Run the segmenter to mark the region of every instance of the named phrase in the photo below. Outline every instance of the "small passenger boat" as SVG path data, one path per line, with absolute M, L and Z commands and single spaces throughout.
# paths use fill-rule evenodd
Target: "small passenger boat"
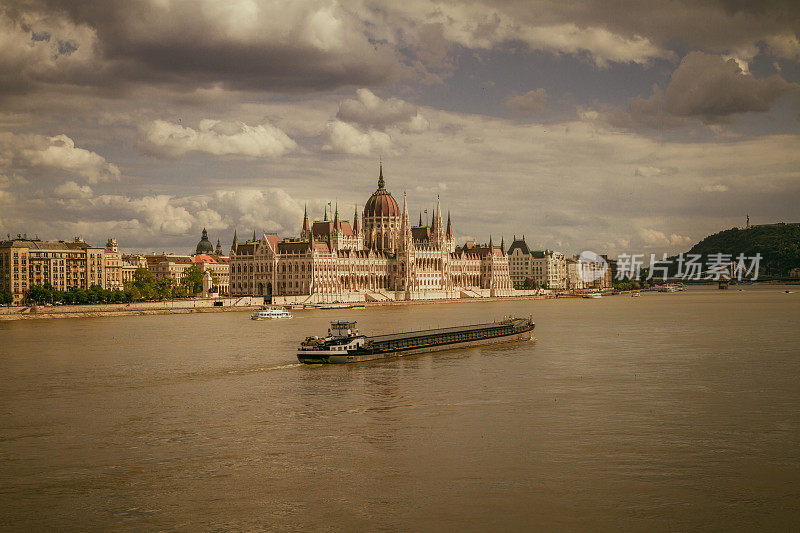
M 586 294 L 582 295 L 582 298 L 591 299 L 597 299 L 602 298 L 602 294 L 598 293 L 589 293 L 591 294 Z
M 281 307 L 266 306 L 265 305 L 253 311 L 251 318 L 252 320 L 275 319 L 288 319 L 294 316 L 288 311 Z
M 356 322 L 344 321 L 332 322 L 326 337 L 309 336 L 301 344 L 297 353 L 299 361 L 306 364 L 359 362 L 463 347 L 483 345 L 503 342 L 529 340 L 535 325 L 531 317 L 525 318 L 508 317 L 500 321 L 488 323 L 373 336 L 369 337 L 359 333 L 355 326 Z

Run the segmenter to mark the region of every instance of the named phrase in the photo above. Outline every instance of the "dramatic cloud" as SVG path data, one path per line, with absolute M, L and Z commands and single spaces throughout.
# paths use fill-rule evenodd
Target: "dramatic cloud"
M 323 151 L 334 153 L 367 156 L 372 155 L 393 154 L 392 141 L 390 136 L 384 132 L 374 131 L 361 132 L 355 127 L 347 123 L 339 121 L 334 121 L 328 124 L 327 133 L 327 142 L 322 146 Z
M 302 221 L 303 207 L 281 189 L 216 190 L 206 194 L 186 196 L 159 195 L 138 197 L 118 195 L 101 195 L 90 199 L 80 194 L 67 197 L 57 205 L 50 207 L 50 213 L 39 215 L 50 221 L 55 209 L 59 217 L 72 218 L 79 217 L 86 222 L 63 222 L 63 226 L 69 228 L 72 234 L 83 236 L 92 242 L 104 242 L 107 237 L 114 236 L 128 249 L 137 248 L 147 250 L 155 243 L 166 242 L 193 243 L 204 226 L 213 234 L 221 230 L 217 235 L 229 245 L 233 230 L 238 228 L 241 237 L 248 237 L 252 231 L 263 232 L 296 233 Z M 81 188 L 65 185 L 62 189 L 82 192 Z M 33 208 L 38 208 L 39 204 L 35 202 Z
M 88 82 L 94 77 L 94 69 L 97 59 L 93 53 L 97 42 L 95 31 L 84 24 L 75 24 L 52 13 L 33 11 L 29 12 L 0 7 L 0 94 L 7 92 L 24 92 L 38 83 L 53 83 L 80 84 Z M 14 17 L 9 16 L 13 11 Z
M 18 135 L 0 132 L 0 171 L 16 171 L 25 174 L 32 172 L 38 175 L 47 174 L 63 175 L 77 177 L 93 184 L 118 179 L 121 173 L 118 167 L 95 152 L 76 147 L 74 141 L 69 137 L 62 134 L 51 137 L 46 137 L 39 135 Z
M 368 89 L 358 89 L 357 94 L 357 99 L 344 99 L 340 104 L 337 118 L 343 121 L 365 126 L 379 127 L 384 128 L 388 126 L 407 121 L 417 114 L 416 106 L 396 98 L 381 99 Z
M 206 119 L 201 121 L 197 130 L 161 120 L 154 121 L 146 131 L 144 148 L 147 153 L 163 157 L 175 158 L 190 152 L 203 152 L 215 155 L 235 155 L 256 158 L 276 158 L 296 149 L 296 143 L 277 127 L 267 124 L 252 126 L 242 123 L 225 123 L 214 120 Z
M 507 106 L 515 110 L 534 115 L 542 113 L 547 107 L 547 95 L 545 90 L 541 88 L 536 90 L 530 91 L 524 94 L 509 97 L 505 102 Z
M 334 2 L 311 0 L 279 5 L 265 1 L 220 2 L 205 0 L 190 3 L 153 0 L 132 2 L 32 0 L 27 12 L 9 11 L 5 16 L 5 34 L 13 31 L 13 53 L 8 60 L 27 64 L 34 52 L 22 50 L 24 43 L 37 50 L 33 67 L 36 80 L 69 82 L 72 78 L 63 73 L 49 72 L 46 54 L 54 48 L 68 51 L 97 50 L 96 67 L 87 83 L 104 86 L 118 85 L 127 81 L 144 82 L 155 80 L 174 87 L 178 84 L 201 85 L 220 83 L 227 87 L 260 90 L 322 90 L 347 85 L 369 85 L 385 83 L 399 67 L 394 50 L 386 44 L 372 42 L 364 22 L 349 9 Z M 74 29 L 69 33 L 52 31 L 53 26 Z M 71 38 L 80 29 L 80 39 Z
M 792 90 L 797 91 L 799 87 L 786 81 L 777 74 L 761 80 L 744 73 L 737 62 L 732 59 L 726 60 L 720 56 L 705 54 L 701 52 L 692 52 L 683 58 L 665 91 L 665 106 L 668 113 L 675 116 L 699 118 L 707 123 L 725 122 L 731 115 L 748 112 L 763 112 L 768 110 L 777 99 Z
M 404 133 L 421 133 L 430 129 L 430 123 L 421 113 L 416 106 L 397 98 L 381 99 L 368 89 L 358 89 L 357 94 L 357 99 L 346 99 L 340 102 L 336 118 L 340 121 L 352 124 L 368 129 L 372 128 L 386 130 L 390 128 L 396 128 Z
M 0 17 L 0 233 L 37 233 L 63 239 L 79 233 L 101 243 L 113 233 L 124 247 L 184 251 L 194 246 L 203 226 L 229 240 L 234 229 L 249 236 L 253 229 L 296 235 L 301 218 L 299 197 L 318 215 L 328 201 L 361 206 L 375 187 L 378 157 L 383 157 L 386 184 L 397 196 L 405 190 L 411 210 L 431 209 L 436 193 L 452 213 L 456 235 L 480 239 L 526 233 L 532 245 L 565 250 L 681 251 L 686 235 L 698 237 L 741 223 L 744 212 L 760 221 L 794 220 L 800 198 L 800 146 L 794 102 L 800 75 L 799 4 L 787 2 L 748 3 L 735 1 L 611 3 L 599 0 L 477 0 L 473 2 L 356 0 L 300 0 L 279 5 L 269 0 L 197 1 L 150 0 L 112 1 L 25 0 L 2 4 Z M 517 120 L 524 113 L 542 120 Z
M 403 36 L 414 44 L 422 40 L 424 33 L 432 24 L 447 42 L 469 49 L 490 49 L 513 43 L 523 43 L 532 49 L 554 53 L 587 54 L 597 66 L 604 67 L 613 62 L 648 63 L 656 58 L 670 58 L 672 53 L 653 44 L 650 39 L 634 31 L 619 33 L 609 30 L 605 21 L 578 25 L 568 20 L 556 5 L 538 5 L 527 2 L 489 3 L 474 2 L 468 3 L 437 2 L 432 4 L 417 2 L 404 2 L 393 7 L 380 22 L 403 27 Z M 424 20 L 426 25 L 418 23 Z
M 660 130 L 678 128 L 690 124 L 690 119 L 697 119 L 708 125 L 726 123 L 736 114 L 768 111 L 779 98 L 791 92 L 800 92 L 800 85 L 789 83 L 777 74 L 764 78 L 758 78 L 744 72 L 737 60 L 695 51 L 686 55 L 672 75 L 665 91 L 654 84 L 651 96 L 645 98 L 637 97 L 629 99 L 625 110 L 607 106 L 602 107 L 597 118 L 614 127 L 629 129 L 656 129 Z

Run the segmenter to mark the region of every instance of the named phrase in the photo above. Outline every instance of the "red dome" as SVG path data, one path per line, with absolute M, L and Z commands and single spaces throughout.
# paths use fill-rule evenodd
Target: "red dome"
M 365 205 L 364 213 L 364 217 L 400 217 L 401 213 L 397 203 L 390 193 L 385 189 L 378 189 L 368 200 Z
M 382 172 L 382 165 L 381 163 L 378 184 L 378 188 L 368 200 L 365 205 L 364 213 L 364 217 L 400 217 L 401 213 L 398 204 L 392 196 L 390 192 L 385 189 L 385 184 Z

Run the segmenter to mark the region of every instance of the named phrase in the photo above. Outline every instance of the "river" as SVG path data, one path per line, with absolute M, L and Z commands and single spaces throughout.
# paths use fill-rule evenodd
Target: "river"
M 289 321 L 251 321 L 246 312 L 0 322 L 0 523 L 4 529 L 156 530 L 404 531 L 639 530 L 797 530 L 800 516 L 800 294 L 785 294 L 782 287 L 761 285 L 723 291 L 697 286 L 684 293 L 575 299 L 406 306 L 339 311 L 297 311 Z M 536 341 L 457 350 L 354 365 L 298 365 L 293 351 L 304 336 L 324 333 L 331 319 L 356 319 L 362 332 L 386 332 L 487 321 L 507 314 L 534 315 Z

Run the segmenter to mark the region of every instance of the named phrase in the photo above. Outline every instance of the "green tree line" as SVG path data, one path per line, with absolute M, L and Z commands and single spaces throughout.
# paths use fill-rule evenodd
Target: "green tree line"
M 126 282 L 122 290 L 103 289 L 100 285 L 94 285 L 86 289 L 74 288 L 64 291 L 56 289 L 49 284 L 31 286 L 25 294 L 25 302 L 29 304 L 70 304 L 75 305 L 103 303 L 128 303 L 136 301 L 146 301 L 193 297 L 202 291 L 203 270 L 195 264 L 185 269 L 183 278 L 180 284 L 176 284 L 175 280 L 170 277 L 156 279 L 152 272 L 143 267 L 137 268 L 131 282 Z M 9 305 L 12 301 L 12 296 L 10 292 L 5 291 L 0 294 L 0 304 Z M 218 284 L 218 278 L 212 273 L 212 282 Z

